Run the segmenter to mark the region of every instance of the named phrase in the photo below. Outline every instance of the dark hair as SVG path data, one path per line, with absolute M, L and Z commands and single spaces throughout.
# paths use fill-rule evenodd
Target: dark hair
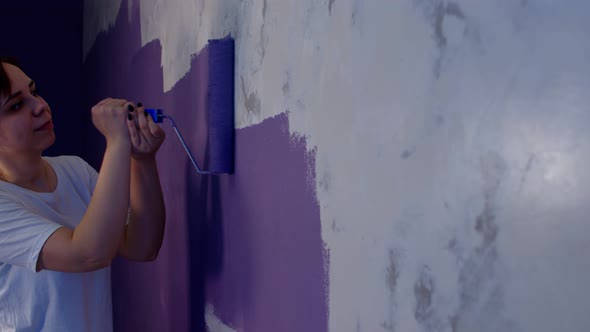
M 22 68 L 19 62 L 16 58 L 9 56 L 1 56 L 0 58 L 0 96 L 4 96 L 10 94 L 11 87 L 9 78 L 8 77 L 3 67 L 1 64 L 4 63 L 10 64 L 15 66 L 20 69 L 22 69 Z

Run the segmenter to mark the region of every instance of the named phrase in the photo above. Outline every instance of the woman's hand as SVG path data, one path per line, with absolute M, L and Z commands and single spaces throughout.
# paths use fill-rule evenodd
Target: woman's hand
M 153 120 L 149 114 L 144 111 L 144 108 L 140 102 L 136 108 L 129 107 L 129 113 L 132 117 L 127 121 L 127 125 L 132 145 L 132 157 L 137 160 L 148 158 L 153 158 L 161 145 L 165 138 L 165 132 Z
M 107 98 L 101 101 L 93 107 L 91 111 L 93 124 L 106 139 L 107 140 L 107 144 L 116 142 L 117 143 L 121 142 L 125 144 L 129 144 L 130 140 L 128 131 L 126 127 L 126 119 L 128 116 L 128 105 L 131 105 L 127 100 Z

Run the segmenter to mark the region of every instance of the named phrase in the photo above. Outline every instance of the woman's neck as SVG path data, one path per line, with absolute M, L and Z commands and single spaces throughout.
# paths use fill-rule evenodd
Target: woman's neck
M 53 172 L 48 164 L 42 159 L 40 154 L 38 155 L 30 156 L 12 156 L 9 158 L 0 158 L 0 180 L 11 183 L 30 190 L 38 192 L 52 192 L 55 187 L 55 181 L 53 181 Z

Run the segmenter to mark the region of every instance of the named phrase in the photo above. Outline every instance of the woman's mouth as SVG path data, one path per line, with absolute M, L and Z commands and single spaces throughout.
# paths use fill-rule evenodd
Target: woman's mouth
M 52 121 L 48 121 L 40 127 L 34 130 L 37 131 L 49 130 L 53 129 L 53 126 Z

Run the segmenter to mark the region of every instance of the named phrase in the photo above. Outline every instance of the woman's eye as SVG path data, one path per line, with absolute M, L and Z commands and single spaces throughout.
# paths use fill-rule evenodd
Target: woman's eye
M 31 94 L 34 96 L 39 96 L 39 90 L 37 89 L 35 89 L 31 91 Z
M 22 106 L 23 105 L 22 101 L 21 101 L 14 103 L 10 108 L 10 110 L 15 111 L 19 110 Z

